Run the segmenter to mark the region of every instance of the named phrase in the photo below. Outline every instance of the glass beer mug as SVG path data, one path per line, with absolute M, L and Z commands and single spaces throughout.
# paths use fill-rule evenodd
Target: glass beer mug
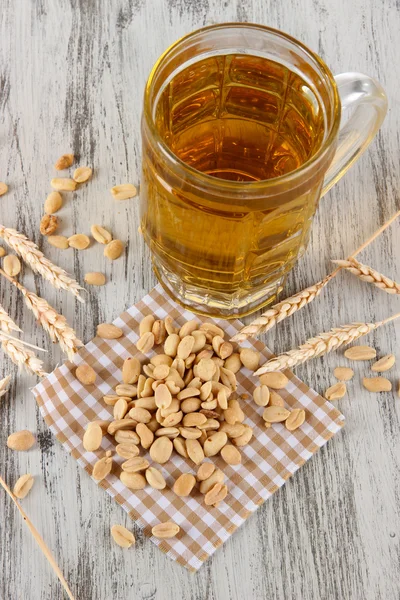
M 202 314 L 231 318 L 245 315 L 275 300 L 284 285 L 285 278 L 307 246 L 311 225 L 319 200 L 363 152 L 376 134 L 386 114 L 387 102 L 381 86 L 367 75 L 348 72 L 334 77 L 321 59 L 299 42 L 282 32 L 258 25 L 233 23 L 206 27 L 179 40 L 160 57 L 150 74 L 145 90 L 142 130 L 143 149 L 141 191 L 141 227 L 150 250 L 156 275 L 167 292 L 180 304 Z M 340 127 L 341 115 L 349 109 L 353 109 L 345 125 Z

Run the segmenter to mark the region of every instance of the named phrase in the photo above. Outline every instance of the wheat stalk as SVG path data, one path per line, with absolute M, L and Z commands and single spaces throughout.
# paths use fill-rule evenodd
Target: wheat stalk
M 400 284 L 382 274 L 370 267 L 359 262 L 353 258 L 346 260 L 337 260 L 331 261 L 340 267 L 346 270 L 363 281 L 370 283 L 389 294 L 400 294 Z
M 35 243 L 30 240 L 24 235 L 14 229 L 5 227 L 0 224 L 0 237 L 2 237 L 8 246 L 21 256 L 24 261 L 35 271 L 50 282 L 55 288 L 67 290 L 73 294 L 79 301 L 84 302 L 84 299 L 80 296 L 79 292 L 82 288 L 74 279 L 69 276 L 67 272 L 50 261 L 39 249 Z
M 16 287 L 20 290 L 24 297 L 26 305 L 34 314 L 39 323 L 49 334 L 53 342 L 58 342 L 62 350 L 67 354 L 71 361 L 79 346 L 82 346 L 82 342 L 77 338 L 75 332 L 68 324 L 65 317 L 61 315 L 44 299 L 31 292 L 16 280 L 8 275 L 0 268 L 0 274 L 10 281 Z
M 14 331 L 21 332 L 21 330 L 11 318 L 2 306 L 0 304 L 0 329 L 8 334 L 10 331 Z
M 375 323 L 367 323 L 361 322 L 343 325 L 320 334 L 307 340 L 296 349 L 291 350 L 269 360 L 255 372 L 256 377 L 265 373 L 290 368 L 305 362 L 310 359 L 315 358 L 330 352 L 344 345 L 347 345 L 385 324 L 400 317 L 400 312 L 391 317 Z
M 26 514 L 10 489 L 1 476 L 0 477 L 0 484 L 16 506 L 29 530 L 46 558 L 59 579 L 70 600 L 74 600 L 72 593 L 60 569 L 45 542 Z
M 321 281 L 274 305 L 259 317 L 254 320 L 248 325 L 243 327 L 236 335 L 231 338 L 231 341 L 237 342 L 241 342 L 245 340 L 249 337 L 254 337 L 261 333 L 265 332 L 272 328 L 278 323 L 314 300 L 321 292 L 331 279 L 335 276 L 339 270 L 338 268 Z
M 0 341 L 3 350 L 19 368 L 25 368 L 27 371 L 40 377 L 46 376 L 47 374 L 43 369 L 43 362 L 39 359 L 36 356 L 32 351 L 26 348 L 17 340 L 12 340 L 5 336 L 0 331 Z
M 248 325 L 243 327 L 230 341 L 241 342 L 250 337 L 254 337 L 272 328 L 279 322 L 301 309 L 306 305 L 311 303 L 321 292 L 325 287 L 339 272 L 343 267 L 339 265 L 336 269 L 319 282 L 274 305 L 260 316 L 254 320 Z M 398 211 L 386 222 L 351 255 L 348 260 L 352 259 L 356 256 L 381 234 L 390 224 L 400 216 L 400 211 Z
M 8 391 L 8 387 L 11 377 L 11 375 L 7 375 L 7 376 L 0 380 L 0 398 L 5 395 Z
M 22 345 L 42 352 L 46 352 L 47 354 L 47 350 L 38 346 L 35 345 L 27 342 L 21 339 L 11 335 L 5 332 L 1 332 L 1 334 L 4 339 L 11 340 L 15 341 Z

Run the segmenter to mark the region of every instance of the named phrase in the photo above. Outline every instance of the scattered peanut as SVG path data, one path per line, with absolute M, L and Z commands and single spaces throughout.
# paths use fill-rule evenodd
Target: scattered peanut
M 105 323 L 97 325 L 97 336 L 104 339 L 116 339 L 120 338 L 123 334 L 122 329 L 112 324 Z
M 196 477 L 199 482 L 203 481 L 209 478 L 215 470 L 216 466 L 212 463 L 208 463 L 206 462 L 201 464 L 197 471 Z M 226 445 L 225 448 L 227 447 Z M 222 451 L 221 454 L 222 456 Z
M 84 434 L 83 439 L 83 446 L 85 450 L 89 452 L 93 452 L 97 450 L 101 446 L 103 434 L 102 428 L 97 424 L 89 424 L 89 425 Z
M 279 371 L 273 372 L 266 373 L 260 376 L 260 383 L 267 386 L 269 388 L 276 390 L 284 389 L 288 385 L 289 380 L 284 373 Z
M 74 162 L 74 155 L 72 154 L 64 154 L 57 160 L 54 166 L 55 170 L 64 170 L 70 167 L 71 167 Z
M 396 358 L 393 354 L 389 354 L 389 355 L 383 357 L 376 362 L 371 366 L 371 370 L 375 372 L 384 372 L 392 368 L 395 363 Z
M 140 490 L 145 488 L 146 484 L 146 480 L 144 476 L 140 473 L 130 473 L 122 471 L 120 475 L 120 479 L 123 484 L 130 489 L 135 490 Z
M 46 199 L 44 205 L 44 210 L 47 215 L 51 215 L 55 213 L 60 210 L 63 204 L 62 195 L 58 192 L 54 191 L 49 194 Z
M 243 365 L 250 370 L 254 371 L 258 368 L 260 360 L 260 353 L 254 350 L 248 348 L 244 348 L 240 350 L 240 359 Z
M 152 528 L 152 535 L 157 538 L 162 539 L 168 539 L 174 537 L 179 533 L 180 529 L 178 525 L 172 522 L 164 522 L 166 523 L 161 523 L 157 525 Z
M 29 492 L 32 488 L 34 483 L 34 479 L 31 474 L 27 474 L 20 476 L 14 486 L 13 493 L 17 498 L 22 499 L 26 497 Z
M 123 184 L 112 187 L 110 191 L 113 196 L 115 200 L 126 200 L 134 197 L 137 195 L 137 191 L 136 187 L 132 184 Z
M 111 529 L 111 534 L 116 544 L 124 548 L 128 548 L 135 544 L 135 538 L 133 534 L 127 529 L 123 526 L 119 525 L 114 525 Z
M 104 274 L 100 272 L 89 272 L 87 273 L 86 273 L 84 278 L 85 282 L 89 285 L 99 286 L 103 286 L 106 282 L 106 278 Z
M 349 348 L 345 351 L 344 356 L 349 359 L 359 361 L 364 360 L 368 360 L 372 359 L 376 357 L 376 351 L 374 348 L 367 346 L 354 346 Z
M 34 436 L 30 431 L 26 430 L 22 430 L 17 432 L 13 433 L 8 436 L 7 443 L 8 448 L 17 451 L 26 451 L 30 449 L 34 445 L 36 440 Z
M 304 422 L 306 417 L 305 410 L 297 408 L 292 410 L 288 418 L 286 419 L 285 424 L 286 428 L 290 431 L 293 431 L 300 427 Z
M 69 245 L 68 238 L 64 236 L 60 235 L 51 235 L 47 237 L 47 241 L 53 246 L 60 249 L 68 249 Z
M 59 223 L 59 222 L 58 218 L 52 215 L 45 214 L 42 218 L 40 222 L 40 232 L 41 234 L 46 236 L 51 235 L 57 230 Z
M 103 244 L 107 244 L 112 241 L 112 236 L 110 232 L 105 228 L 99 225 L 92 225 L 91 228 L 91 232 L 94 239 L 99 243 Z
M 78 250 L 83 250 L 89 247 L 90 243 L 90 239 L 87 235 L 83 234 L 75 234 L 71 236 L 68 239 L 69 246 Z
M 264 420 L 270 423 L 279 423 L 285 421 L 290 416 L 290 411 L 283 407 L 277 406 L 270 406 L 264 409 L 263 416 Z
M 255 388 L 253 394 L 253 398 L 255 402 L 258 406 L 267 406 L 269 402 L 270 397 L 270 393 L 269 389 L 266 385 L 262 385 Z
M 149 352 L 152 349 L 154 345 L 154 334 L 151 332 L 147 332 L 142 335 L 139 339 L 136 344 L 136 347 L 140 352 L 145 353 Z
M 4 182 L 0 182 L 0 196 L 5 195 L 8 190 L 8 186 Z
M 219 502 L 223 500 L 227 495 L 228 491 L 227 486 L 221 483 L 216 483 L 205 495 L 204 501 L 206 505 L 214 505 Z
M 271 389 L 270 391 L 269 406 L 275 406 L 284 407 L 285 405 L 284 401 L 281 395 L 276 392 L 276 391 Z
M 141 364 L 139 360 L 134 357 L 130 357 L 124 361 L 122 371 L 122 379 L 125 384 L 134 384 L 138 381 L 141 369 Z
M 93 385 L 96 379 L 96 374 L 93 368 L 88 365 L 84 363 L 76 367 L 75 374 L 78 380 L 84 385 Z
M 10 276 L 11 277 L 15 277 L 20 273 L 21 269 L 21 263 L 19 259 L 16 255 L 6 255 L 3 261 L 3 268 L 6 274 Z
M 374 377 L 370 378 L 364 377 L 362 381 L 363 385 L 368 391 L 375 392 L 386 392 L 392 390 L 392 385 L 390 381 L 384 377 L 378 377 Z
M 131 458 L 133 458 L 139 455 L 139 449 L 137 445 L 133 443 L 125 442 L 121 442 L 123 443 L 119 443 L 116 447 L 116 453 L 121 457 L 127 460 Z M 139 444 L 139 440 L 138 438 L 138 442 Z
M 52 188 L 57 191 L 61 192 L 62 191 L 75 191 L 77 186 L 77 182 L 72 179 L 68 178 L 53 178 L 50 183 Z
M 119 258 L 122 254 L 124 251 L 124 245 L 122 241 L 117 239 L 110 241 L 105 247 L 104 250 L 104 256 L 109 259 L 111 260 L 115 260 Z
M 92 175 L 92 169 L 89 167 L 78 167 L 74 172 L 73 176 L 73 180 L 78 183 L 83 183 L 87 181 Z
M 102 458 L 96 462 L 93 468 L 92 474 L 93 478 L 99 481 L 102 480 L 109 475 L 112 469 L 112 462 L 111 453 L 109 452 Z
M 346 367 L 336 367 L 334 370 L 334 376 L 340 381 L 348 381 L 352 379 L 354 375 L 354 373 L 353 369 Z
M 196 479 L 193 475 L 188 473 L 183 473 L 185 474 L 181 474 L 175 482 L 173 488 L 173 490 L 178 496 L 185 497 L 189 496 L 193 489 L 196 483 Z
M 329 387 L 325 392 L 324 397 L 328 400 L 334 400 L 343 398 L 346 394 L 347 393 L 347 389 L 346 384 L 342 382 L 339 382 Z
M 230 465 L 239 465 L 241 462 L 241 454 L 238 449 L 234 446 L 230 444 L 226 444 L 221 450 L 221 455 L 225 462 Z
M 170 458 L 173 449 L 173 445 L 171 441 L 168 437 L 158 437 L 152 444 L 149 451 L 151 457 L 153 461 L 162 464 L 166 463 Z
M 145 477 L 150 486 L 155 489 L 161 490 L 166 487 L 166 483 L 164 478 L 162 474 L 159 470 L 154 467 L 149 467 L 145 472 Z

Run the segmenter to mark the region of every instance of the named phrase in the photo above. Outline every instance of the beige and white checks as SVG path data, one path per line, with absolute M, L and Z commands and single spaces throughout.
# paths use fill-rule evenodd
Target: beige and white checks
M 289 384 L 281 394 L 289 407 L 303 407 L 308 417 L 302 427 L 290 434 L 281 423 L 265 429 L 261 416 L 263 409 L 250 400 L 241 402 L 248 424 L 254 428 L 254 435 L 249 445 L 242 448 L 242 465 L 228 467 L 220 457 L 211 459 L 226 473 L 229 494 L 217 508 L 205 506 L 198 491 L 188 498 L 179 498 L 171 489 L 176 478 L 183 472 L 195 472 L 193 463 L 174 453 L 169 463 L 160 468 L 167 482 L 167 489 L 160 491 L 147 487 L 134 493 L 124 486 L 118 477 L 118 468 L 99 484 L 122 506 L 157 546 L 180 564 L 194 571 L 266 500 L 302 465 L 342 427 L 344 418 L 339 411 L 287 370 Z M 121 383 L 121 366 L 126 357 L 139 354 L 134 345 L 138 337 L 138 324 L 144 315 L 152 313 L 161 319 L 170 314 L 179 325 L 194 317 L 173 302 L 158 285 L 152 292 L 117 318 L 113 323 L 123 329 L 124 336 L 117 340 L 106 340 L 96 337 L 81 350 L 76 358 L 76 364 L 85 361 L 95 369 L 97 376 L 96 385 L 86 388 L 74 377 L 74 364 L 67 362 L 58 368 L 36 386 L 33 391 L 44 419 L 57 438 L 90 475 L 96 461 L 106 450 L 114 448 L 114 439 L 105 435 L 100 449 L 97 453 L 86 452 L 81 444 L 86 424 L 95 419 L 110 420 L 111 408 L 102 401 L 103 394 L 111 393 L 116 384 Z M 151 529 L 155 524 L 172 519 L 182 528 L 177 537 L 169 540 L 159 540 L 151 536 Z M 250 397 L 257 380 L 244 368 L 238 375 L 238 393 L 248 393 Z M 216 321 L 230 337 L 241 328 L 240 322 Z M 257 341 L 244 344 L 260 351 L 265 359 L 271 355 L 263 344 Z M 116 463 L 124 460 L 115 455 Z

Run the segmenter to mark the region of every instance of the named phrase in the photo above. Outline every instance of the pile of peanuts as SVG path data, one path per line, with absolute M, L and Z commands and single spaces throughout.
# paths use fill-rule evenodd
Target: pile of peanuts
M 253 435 L 253 428 L 244 423 L 245 417 L 237 393 L 237 373 L 243 366 L 253 371 L 259 367 L 260 353 L 250 348 L 237 348 L 224 338 L 224 331 L 213 323 L 202 323 L 193 319 L 177 329 L 171 317 L 160 320 L 149 314 L 141 320 L 136 348 L 142 354 L 148 353 L 156 346 L 163 346 L 163 352 L 152 356 L 148 362 L 141 362 L 137 356 L 126 358 L 122 368 L 122 382 L 115 387 L 115 393 L 103 396 L 104 403 L 113 407 L 113 421 L 95 421 L 89 424 L 83 439 L 85 450 L 93 452 L 100 448 L 104 433 L 113 436 L 116 443 L 116 453 L 124 459 L 119 476 L 124 485 L 133 490 L 143 489 L 147 484 L 156 489 L 165 489 L 166 483 L 161 471 L 152 465 L 148 459 L 140 456 L 140 447 L 147 452 L 152 462 L 161 465 L 168 462 L 174 450 L 183 457 L 191 460 L 198 469 L 196 477 L 190 473 L 184 473 L 174 482 L 173 489 L 178 496 L 189 496 L 198 481 L 206 506 L 216 506 L 228 493 L 223 471 L 204 459 L 220 455 L 227 465 L 238 466 L 242 459 L 239 448 L 249 443 Z M 289 410 L 284 407 L 282 398 L 262 380 L 253 393 L 257 405 L 265 407 L 263 416 L 266 426 L 284 421 L 288 430 L 293 430 L 304 421 L 305 413 L 299 409 Z M 110 451 L 94 466 L 93 475 L 96 479 L 103 479 L 113 468 L 112 457 Z M 107 339 L 119 339 L 123 334 L 122 329 L 110 324 L 100 324 L 97 329 L 97 336 Z M 76 376 L 85 385 L 95 384 L 96 374 L 88 364 L 82 364 L 76 368 Z M 283 373 L 273 373 L 266 376 L 271 387 L 282 388 L 289 382 Z M 243 394 L 241 400 L 248 399 L 248 395 Z

